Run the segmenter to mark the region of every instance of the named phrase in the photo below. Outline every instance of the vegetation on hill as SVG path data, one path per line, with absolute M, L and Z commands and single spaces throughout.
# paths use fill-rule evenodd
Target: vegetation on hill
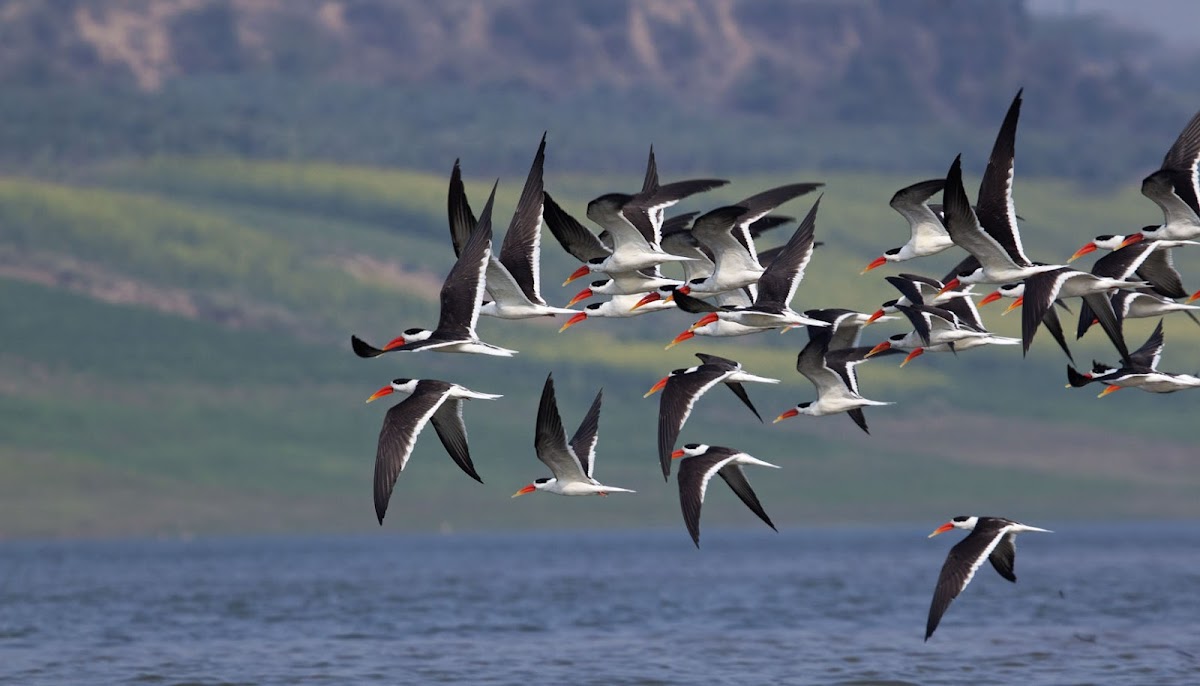
M 373 526 L 368 495 L 376 433 L 384 409 L 360 401 L 395 375 L 443 378 L 507 396 L 499 401 L 469 403 L 465 413 L 484 487 L 461 477 L 432 434 L 421 438 L 409 470 L 402 475 L 387 525 L 402 528 L 548 525 L 608 526 L 676 524 L 675 490 L 657 481 L 653 442 L 657 402 L 639 395 L 669 369 L 690 365 L 697 349 L 729 355 L 784 384 L 749 389 L 767 419 L 814 392 L 792 369 L 804 332 L 660 348 L 691 319 L 679 313 L 585 323 L 559 335 L 553 322 L 481 322 L 484 338 L 522 351 L 513 360 L 427 354 L 358 361 L 345 341 L 351 331 L 377 341 L 436 318 L 435 291 L 453 259 L 444 224 L 443 178 L 368 168 L 175 158 L 78 168 L 69 184 L 11 177 L 0 181 L 0 286 L 6 345 L 0 360 L 0 499 L 6 535 L 354 528 Z M 1181 397 L 1152 397 L 1126 392 L 1101 401 L 1062 388 L 1064 360 L 1043 335 L 1026 361 L 1014 350 L 923 357 L 902 370 L 886 359 L 859 368 L 866 393 L 898 404 L 871 412 L 872 437 L 838 417 L 761 426 L 732 397 L 718 392 L 698 406 L 683 438 L 733 444 L 788 467 L 758 490 L 777 522 L 867 520 L 994 505 L 1060 515 L 1194 515 L 1195 474 L 1182 459 L 1189 433 Z M 903 223 L 885 204 L 903 177 L 796 173 L 783 177 L 747 177 L 694 205 L 722 203 L 783 181 L 822 178 L 828 185 L 817 227 L 822 246 L 798 295 L 800 306 L 839 305 L 867 310 L 893 295 L 876 275 L 856 275 L 871 256 L 903 239 Z M 605 386 L 599 467 L 606 480 L 644 492 L 615 508 L 610 503 L 510 502 L 507 495 L 545 470 L 530 451 L 536 393 L 546 372 L 554 370 L 564 408 Z M 1049 258 L 1068 254 L 1089 235 L 1136 226 L 1155 210 L 1133 190 L 1102 198 L 1083 196 L 1067 182 L 1021 180 L 1018 189 L 1029 250 Z M 582 215 L 583 200 L 621 180 L 570 175 L 547 179 L 569 210 Z M 1187 369 L 1200 329 L 1183 319 L 1169 321 L 1165 367 Z M 577 289 L 553 287 L 573 264 L 546 235 L 543 268 L 550 300 L 564 302 Z M 503 179 L 497 215 L 503 228 L 520 180 Z M 1090 336 L 1077 347 L 1077 360 L 1111 356 L 1104 341 Z M 711 507 L 712 522 L 738 522 L 736 504 L 716 500 Z M 992 308 L 986 319 L 1007 334 L 1017 326 Z M 939 275 L 953 257 L 909 266 Z M 467 191 L 480 199 L 490 181 L 473 177 Z M 1145 336 L 1143 323 L 1133 323 L 1129 339 Z M 784 209 L 800 215 L 811 198 Z M 869 342 L 896 330 L 880 325 Z

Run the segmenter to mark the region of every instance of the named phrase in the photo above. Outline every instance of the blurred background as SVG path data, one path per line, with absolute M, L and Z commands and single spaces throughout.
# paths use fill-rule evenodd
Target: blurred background
M 662 347 L 695 318 L 674 312 L 625 320 L 591 320 L 558 335 L 556 322 L 481 320 L 483 339 L 522 351 L 515 359 L 425 354 L 358 360 L 347 345 L 351 332 L 376 342 L 436 320 L 437 289 L 453 261 L 445 213 L 446 180 L 460 157 L 477 212 L 498 176 L 497 238 L 507 224 L 542 131 L 548 131 L 546 189 L 580 219 L 591 196 L 639 188 L 647 149 L 654 144 L 663 181 L 714 175 L 733 183 L 678 207 L 703 211 L 785 182 L 827 183 L 817 224 L 818 249 L 795 307 L 848 307 L 869 312 L 895 295 L 881 276 L 907 270 L 939 277 L 961 257 L 956 252 L 858 275 L 869 260 L 907 240 L 906 225 L 886 204 L 901 186 L 942 175 L 961 151 L 972 194 L 1005 109 L 1018 88 L 1026 89 L 1017 147 L 1016 197 L 1026 248 L 1034 259 L 1059 263 L 1096 234 L 1124 234 L 1161 221 L 1161 212 L 1137 190 L 1200 104 L 1200 6 L 1190 2 L 862 0 L 425 1 L 421 0 L 4 0 L 0 16 L 0 537 L 109 536 L 377 529 L 370 495 L 375 443 L 386 404 L 361 402 L 393 377 L 441 378 L 506 398 L 468 404 L 464 413 L 482 486 L 461 475 L 428 430 L 396 487 L 385 528 L 433 531 L 544 527 L 678 527 L 677 489 L 660 481 L 655 450 L 656 401 L 640 395 L 698 350 L 730 356 L 783 384 L 748 389 L 767 420 L 815 392 L 793 369 L 804 332 Z M 962 513 L 1096 519 L 1200 516 L 1194 396 L 1064 389 L 1066 359 L 1043 331 L 1026 360 L 1018 349 L 923 357 L 900 370 L 891 357 L 858 368 L 865 396 L 898 404 L 870 411 L 871 437 L 839 416 L 761 425 L 726 392 L 713 393 L 699 404 L 680 439 L 742 448 L 785 469 L 749 476 L 777 524 L 937 522 Z M 508 496 L 546 471 L 531 451 L 537 395 L 552 370 L 565 423 L 573 429 L 599 386 L 605 388 L 597 477 L 639 491 L 637 496 L 587 499 Z M 1168 320 L 1163 369 L 1188 373 L 1200 366 L 1200 328 L 1181 316 Z M 543 291 L 561 305 L 586 284 L 558 285 L 576 266 L 547 233 L 543 240 Z M 759 526 L 734 498 L 723 491 L 705 503 L 705 526 Z M 1072 348 L 1080 365 L 1116 357 L 1095 331 Z M 1019 321 L 992 304 L 983 313 L 994 331 L 1018 336 Z M 1188 290 L 1200 287 L 1200 258 L 1184 249 L 1176 255 Z M 1125 328 L 1132 349 L 1155 323 L 1140 319 Z M 867 344 L 902 329 L 882 324 L 867 330 Z M 812 195 L 780 209 L 801 218 Z M 792 224 L 764 239 L 764 248 L 785 241 Z

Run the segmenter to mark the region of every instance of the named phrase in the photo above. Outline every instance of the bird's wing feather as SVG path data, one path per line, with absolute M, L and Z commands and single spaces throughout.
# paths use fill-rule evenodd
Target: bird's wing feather
M 430 418 L 446 399 L 450 389 L 448 383 L 421 381 L 416 392 L 390 408 L 385 416 L 378 440 L 373 484 L 375 508 L 378 520 L 382 524 L 397 477 L 404 468 L 412 452 L 417 436 Z
M 499 261 L 511 275 L 530 302 L 540 305 L 546 304 L 540 294 L 540 243 L 544 204 L 543 181 L 543 171 L 545 152 L 545 133 L 543 136 L 512 219 L 499 252 Z
M 460 468 L 469 476 L 482 484 L 482 480 L 477 473 L 470 456 L 466 429 L 462 414 L 464 401 L 460 399 L 449 399 L 441 404 L 431 417 L 431 422 L 444 447 L 449 455 Z

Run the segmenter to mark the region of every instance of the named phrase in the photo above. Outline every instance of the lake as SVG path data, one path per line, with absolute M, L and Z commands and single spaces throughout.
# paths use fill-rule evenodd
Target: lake
M 60 542 L 0 542 L 0 684 L 351 684 L 367 683 L 576 684 L 881 684 L 1200 683 L 1200 523 L 1098 524 L 1030 520 L 1056 533 L 1019 536 L 1015 586 L 984 565 L 927 643 L 921 640 L 933 587 L 947 551 L 961 532 L 925 539 L 941 521 L 883 528 L 705 530 L 699 551 L 682 530 L 500 533 L 438 535 L 378 535 Z

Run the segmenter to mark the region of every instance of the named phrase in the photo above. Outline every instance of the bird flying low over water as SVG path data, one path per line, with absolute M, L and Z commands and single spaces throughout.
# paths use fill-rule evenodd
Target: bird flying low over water
M 558 411 L 552 375 L 548 375 L 543 389 L 537 417 L 534 445 L 537 456 L 551 471 L 554 476 L 550 478 L 540 478 L 520 489 L 512 497 L 517 497 L 537 490 L 566 496 L 605 495 L 615 492 L 635 492 L 631 490 L 604 485 L 593 478 L 602 396 L 602 391 L 598 392 L 590 408 L 569 442 Z
M 470 456 L 462 413 L 462 401 L 466 399 L 498 399 L 501 395 L 476 392 L 456 384 L 435 380 L 418 380 L 401 378 L 380 389 L 368 398 L 367 403 L 393 393 L 399 393 L 409 396 L 387 411 L 379 436 L 375 466 L 374 485 L 374 500 L 377 517 L 381 526 L 398 475 L 405 467 L 414 447 L 417 436 L 426 424 L 431 422 L 448 454 L 467 475 L 481 483 Z
M 409 329 L 380 349 L 372 346 L 356 336 L 351 339 L 353 350 L 359 357 L 368 358 L 394 351 L 425 351 L 469 353 L 509 357 L 518 351 L 503 348 L 481 341 L 476 332 L 484 287 L 484 275 L 490 259 L 492 230 L 491 215 L 496 188 L 495 184 L 478 223 L 440 289 L 440 313 L 437 327 L 432 331 L 416 328 Z
M 679 488 L 681 508 L 687 529 L 695 545 L 699 548 L 700 526 L 700 515 L 708 484 L 714 474 L 719 475 L 746 506 L 773 530 L 777 530 L 759 501 L 742 469 L 743 465 L 751 465 L 775 468 L 780 466 L 760 460 L 740 451 L 724 447 L 693 443 L 671 453 L 671 459 L 687 458 L 680 463 L 677 479 Z
M 966 530 L 971 533 L 950 549 L 938 578 L 928 616 L 925 637 L 926 642 L 936 629 L 943 615 L 951 603 L 966 587 L 984 561 L 988 560 L 1000 575 L 1015 584 L 1015 537 L 1020 532 L 1050 532 L 1049 530 L 1025 525 L 1015 521 L 998 517 L 958 516 L 940 526 L 929 534 L 930 538 L 954 529 Z

